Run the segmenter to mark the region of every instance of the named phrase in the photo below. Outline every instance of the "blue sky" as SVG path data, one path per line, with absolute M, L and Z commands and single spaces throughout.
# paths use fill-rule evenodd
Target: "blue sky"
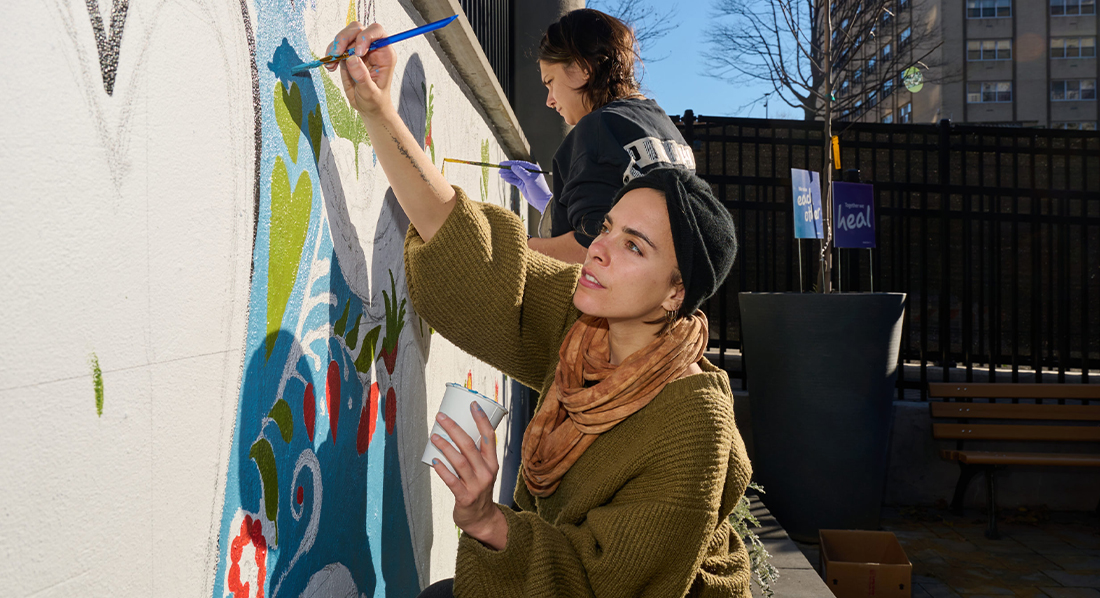
M 678 10 L 676 18 L 680 25 L 648 49 L 643 49 L 643 54 L 650 56 L 669 56 L 660 61 L 647 63 L 642 79 L 643 90 L 647 96 L 655 98 L 668 114 L 682 115 L 689 107 L 698 115 L 718 115 L 765 117 L 763 101 L 738 113 L 738 109 L 762 97 L 771 88 L 763 86 L 736 85 L 707 76 L 703 55 L 707 48 L 704 31 L 710 20 L 710 0 L 653 2 L 655 0 L 638 0 L 639 3 L 652 5 L 663 12 L 670 6 L 676 6 Z M 768 111 L 770 117 L 801 118 L 793 109 L 772 101 Z

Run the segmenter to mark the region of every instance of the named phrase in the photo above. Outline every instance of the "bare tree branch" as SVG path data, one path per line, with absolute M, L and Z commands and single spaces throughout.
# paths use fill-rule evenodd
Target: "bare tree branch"
M 681 24 L 676 18 L 678 14 L 678 8 L 658 9 L 651 5 L 634 0 L 592 0 L 587 3 L 587 7 L 602 11 L 615 17 L 632 27 L 644 62 L 656 62 L 669 57 L 670 53 L 659 56 L 652 54 L 650 49 L 659 40 Z
M 915 64 L 938 73 L 937 77 L 945 81 L 949 75 L 942 61 L 942 43 L 914 16 L 917 0 L 712 0 L 712 23 L 705 32 L 708 48 L 704 55 L 711 76 L 732 82 L 770 83 L 775 97 L 793 108 L 802 109 L 805 119 L 822 121 L 822 207 L 826 234 L 821 247 L 822 288 L 829 293 L 830 283 L 832 231 L 831 233 L 833 156 L 830 146 L 835 122 L 856 121 L 885 98 L 900 91 L 902 71 Z
M 710 76 L 736 83 L 771 83 L 778 98 L 792 107 L 801 108 L 807 119 L 823 119 L 827 111 L 841 119 L 858 118 L 860 112 L 898 91 L 901 73 L 910 66 L 920 63 L 930 83 L 948 81 L 953 77 L 936 51 L 942 47 L 913 15 L 913 0 L 902 11 L 895 0 L 712 0 L 712 24 L 705 33 L 709 48 L 704 54 Z M 825 11 L 831 11 L 834 33 L 831 39 L 822 39 L 825 19 L 831 15 Z M 825 91 L 827 73 L 830 79 L 829 92 Z

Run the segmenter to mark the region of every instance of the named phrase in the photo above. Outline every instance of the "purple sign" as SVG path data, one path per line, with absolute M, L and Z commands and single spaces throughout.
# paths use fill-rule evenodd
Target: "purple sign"
M 874 216 L 873 185 L 855 183 L 833 182 L 834 198 L 834 219 L 835 246 L 839 248 L 875 248 L 875 221 Z
M 794 226 L 795 238 L 804 239 L 824 239 L 822 219 L 820 178 L 818 173 L 806 170 L 791 168 L 792 191 L 794 204 Z

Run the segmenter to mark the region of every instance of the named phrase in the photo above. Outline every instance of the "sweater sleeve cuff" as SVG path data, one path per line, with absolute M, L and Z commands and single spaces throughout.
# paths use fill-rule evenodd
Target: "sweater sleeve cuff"
M 495 505 L 504 515 L 508 525 L 507 542 L 503 550 L 494 550 L 463 532 L 459 542 L 460 561 L 464 559 L 481 567 L 487 567 L 500 571 L 522 566 L 527 546 L 530 546 L 530 528 L 515 511 L 505 506 L 499 504 Z

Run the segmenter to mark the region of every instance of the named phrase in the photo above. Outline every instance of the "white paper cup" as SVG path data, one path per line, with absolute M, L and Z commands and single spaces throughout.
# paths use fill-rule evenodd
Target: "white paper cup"
M 476 445 L 480 448 L 481 433 L 478 429 L 471 410 L 471 403 L 476 402 L 481 406 L 494 430 L 507 412 L 502 405 L 480 393 L 455 383 L 447 383 L 445 393 L 438 412 L 445 414 L 461 427 L 474 440 Z M 431 441 L 431 434 L 438 434 L 458 450 L 458 448 L 437 420 L 433 427 L 421 461 L 429 466 L 433 464 L 433 459 L 438 459 L 453 473 L 457 474 L 442 452 Z

